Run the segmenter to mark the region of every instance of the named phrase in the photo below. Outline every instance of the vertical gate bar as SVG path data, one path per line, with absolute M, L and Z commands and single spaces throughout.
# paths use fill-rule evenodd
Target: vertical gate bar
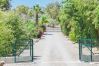
M 92 56 L 92 46 L 93 42 L 92 44 L 92 38 L 91 40 L 91 63 L 93 61 Z
M 81 60 L 80 48 L 80 38 L 78 42 L 79 42 L 79 60 Z
M 31 45 L 32 47 L 31 43 L 32 45 L 31 40 L 29 40 L 30 50 L 30 57 L 31 55 L 32 50 L 31 52 Z
M 32 50 L 32 63 L 33 61 L 33 39 L 31 39 L 32 43 L 31 42 Z
M 13 51 L 14 63 L 16 63 L 16 40 L 13 45 Z
M 81 48 L 80 52 L 81 58 L 82 61 L 82 46 L 83 44 L 81 42 L 80 46 L 81 44 L 80 48 Z
M 17 51 L 16 46 L 17 40 L 15 43 L 15 64 L 16 62 L 16 49 Z

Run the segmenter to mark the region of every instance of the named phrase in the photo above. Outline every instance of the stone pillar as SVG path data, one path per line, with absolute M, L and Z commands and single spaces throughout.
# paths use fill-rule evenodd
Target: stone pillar
M 0 66 L 4 66 L 5 62 L 4 61 L 0 61 Z

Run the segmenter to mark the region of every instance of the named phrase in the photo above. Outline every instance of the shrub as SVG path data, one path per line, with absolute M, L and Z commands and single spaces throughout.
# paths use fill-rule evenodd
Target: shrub
M 10 54 L 11 54 L 12 50 L 11 44 L 12 46 L 14 39 L 13 31 L 8 27 L 12 27 L 10 25 L 6 25 L 5 21 L 4 23 L 5 16 L 4 12 L 0 12 L 0 18 L 1 16 L 0 21 L 0 56 L 4 56 Z
M 60 22 L 62 31 L 68 36 L 69 34 L 70 39 L 74 41 L 76 41 L 80 38 L 94 38 L 99 39 L 99 6 L 98 2 L 99 2 L 98 0 L 91 1 L 93 0 L 63 0 L 61 7 L 60 13 L 59 15 L 59 19 L 58 19 Z

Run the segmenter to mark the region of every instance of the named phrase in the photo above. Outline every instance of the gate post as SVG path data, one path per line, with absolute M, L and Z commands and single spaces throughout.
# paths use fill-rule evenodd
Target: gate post
M 31 44 L 31 39 L 29 39 L 29 44 L 28 42 L 30 49 L 30 57 L 31 55 L 31 51 L 32 53 L 31 48 L 32 45 Z
M 91 63 L 93 61 L 92 56 L 92 52 L 93 54 L 92 49 L 92 43 L 93 45 L 92 40 L 91 38 Z
M 81 60 L 81 56 L 80 47 L 80 43 L 79 45 L 79 60 Z
M 31 51 L 32 61 L 33 63 L 33 39 L 31 39 Z
M 80 38 L 78 42 L 79 42 L 79 60 L 81 60 L 82 50 L 82 46 L 80 42 L 81 40 Z
M 13 51 L 14 63 L 16 63 L 16 41 L 15 41 L 12 47 L 13 49 Z
M 80 51 L 80 39 L 78 40 L 79 46 L 79 60 L 81 60 Z

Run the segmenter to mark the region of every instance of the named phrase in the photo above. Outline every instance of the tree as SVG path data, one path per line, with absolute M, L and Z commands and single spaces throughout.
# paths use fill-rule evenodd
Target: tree
M 47 4 L 49 5 L 46 7 L 46 12 L 50 18 L 50 25 L 53 25 L 54 28 L 55 24 L 58 24 L 58 20 L 60 9 L 60 3 L 56 2 L 54 3 Z
M 29 9 L 28 14 L 29 17 L 33 17 L 34 16 L 34 12 L 33 9 Z
M 0 57 L 3 56 L 7 55 L 11 53 L 12 49 L 11 45 L 13 44 L 14 39 L 13 30 L 12 32 L 11 28 L 8 27 L 12 27 L 10 25 L 6 24 L 6 20 L 7 21 L 5 17 L 6 17 L 7 13 L 6 15 L 6 12 L 0 11 Z
M 41 19 L 41 21 L 42 25 L 48 23 L 48 20 L 46 16 L 42 16 Z
M 57 19 L 58 13 L 59 15 L 60 8 L 60 4 L 57 2 L 53 3 L 48 4 L 47 8 L 46 6 L 46 11 L 50 16 L 52 19 Z
M 8 10 L 10 7 L 11 6 L 10 3 L 11 0 L 0 0 L 0 8 L 4 10 Z
M 21 5 L 16 8 L 16 12 L 24 19 L 22 20 L 28 20 L 29 16 L 28 11 L 29 13 L 29 7 L 28 7 L 24 5 Z
M 41 12 L 41 9 L 39 5 L 38 4 L 34 6 L 35 16 L 35 20 L 37 26 L 38 24 L 39 13 Z
M 27 6 L 21 5 L 22 6 L 18 6 L 16 9 L 16 10 L 19 14 L 23 14 L 27 15 L 28 13 L 29 8 Z
M 92 1 L 94 0 L 64 0 L 62 3 L 60 15 L 59 19 L 61 26 L 62 30 L 65 34 L 71 38 L 71 40 L 76 41 L 80 38 L 97 38 L 97 36 L 99 36 L 98 32 L 99 33 L 97 30 L 99 29 L 98 26 L 98 14 L 99 16 L 98 11 L 98 5 L 99 5 L 98 3 L 99 1 L 97 0 Z

